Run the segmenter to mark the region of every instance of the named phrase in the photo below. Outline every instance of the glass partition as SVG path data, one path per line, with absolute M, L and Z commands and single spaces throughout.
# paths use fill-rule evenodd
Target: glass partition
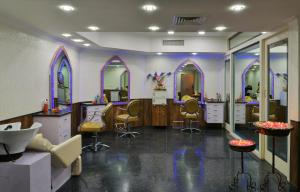
M 273 95 L 271 94 L 269 95 L 268 110 L 268 120 L 273 121 L 288 122 L 288 113 L 287 115 L 288 109 L 288 40 L 284 40 L 279 42 L 272 44 L 268 46 L 268 62 L 270 74 L 271 74 L 271 70 L 274 76 L 269 75 L 269 90 L 273 90 Z M 276 148 L 275 152 L 278 157 L 287 162 L 287 154 L 288 142 L 287 137 L 276 137 Z M 268 142 L 268 151 L 272 151 L 272 138 L 268 137 L 267 144 Z
M 234 71 L 234 96 L 235 100 L 234 107 L 234 118 L 235 126 L 234 132 L 242 138 L 253 139 L 257 144 L 257 150 L 259 147 L 259 134 L 255 132 L 255 128 L 252 123 L 259 120 L 259 105 L 260 97 L 259 99 L 260 87 L 260 66 L 259 57 L 260 51 L 259 44 L 257 43 L 234 53 L 233 57 Z
M 229 124 L 230 124 L 230 89 L 231 85 L 230 78 L 230 61 L 229 59 L 225 61 L 225 122 Z
M 129 80 L 129 71 L 127 67 L 123 61 L 117 56 L 115 56 L 109 60 L 105 65 L 101 71 L 101 91 L 102 95 L 101 97 L 102 103 L 105 99 L 109 102 L 120 103 L 128 102 L 130 98 L 129 97 L 129 85 L 130 87 Z
M 240 32 L 238 33 L 237 33 L 231 37 L 230 37 L 228 41 L 229 47 L 229 49 L 231 49 L 238 46 L 239 45 L 240 45 L 245 42 L 250 40 L 262 34 L 259 32 Z
M 174 74 L 174 82 L 175 86 L 174 91 L 174 98 L 175 102 L 182 102 L 188 98 L 192 97 L 195 98 L 201 102 L 203 101 L 204 95 L 204 76 L 202 71 L 199 66 L 195 63 L 189 60 L 179 66 L 176 70 Z

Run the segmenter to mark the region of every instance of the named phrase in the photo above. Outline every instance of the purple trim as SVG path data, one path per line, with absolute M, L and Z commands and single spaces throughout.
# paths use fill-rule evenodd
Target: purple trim
M 70 92 L 70 104 L 72 104 L 72 68 L 70 64 L 70 60 L 66 51 L 64 47 L 62 46 L 58 48 L 58 49 L 55 53 L 53 58 L 51 62 L 50 75 L 50 109 L 53 109 L 54 107 L 54 95 L 55 89 L 54 80 L 55 72 L 54 70 L 57 63 L 58 65 L 58 59 L 62 57 L 66 57 L 63 59 L 67 61 L 66 63 L 65 61 L 68 70 L 70 74 L 69 76 Z
M 100 86 L 101 96 L 101 103 L 104 103 L 103 99 L 104 91 L 104 71 L 110 63 L 114 60 L 119 60 L 123 63 L 125 67 L 128 72 L 128 101 L 126 102 L 113 102 L 114 105 L 122 105 L 127 104 L 130 99 L 130 73 L 129 69 L 126 64 L 119 56 L 116 55 L 114 56 L 105 63 L 105 64 L 102 68 L 100 72 L 101 84 L 100 82 L 101 88 Z
M 249 64 L 248 65 L 245 69 L 242 74 L 242 101 L 245 102 L 245 91 L 246 79 L 246 75 L 251 67 L 256 63 L 260 61 L 257 59 L 254 60 L 254 61 Z M 273 98 L 274 96 L 274 71 L 273 73 L 272 69 L 270 69 L 270 73 L 272 74 L 272 81 L 271 92 Z
M 177 80 L 176 76 L 179 70 L 186 64 L 190 64 L 194 65 L 196 69 L 197 69 L 199 73 L 200 71 L 201 79 L 201 99 L 200 104 L 203 103 L 204 103 L 204 74 L 202 70 L 198 65 L 197 63 L 190 59 L 188 59 L 186 60 L 179 65 L 176 69 L 174 73 L 174 88 L 173 92 L 174 96 L 173 94 L 174 103 L 178 103 L 181 104 L 185 102 L 178 100 L 177 99 L 177 91 L 176 93 L 177 85 Z

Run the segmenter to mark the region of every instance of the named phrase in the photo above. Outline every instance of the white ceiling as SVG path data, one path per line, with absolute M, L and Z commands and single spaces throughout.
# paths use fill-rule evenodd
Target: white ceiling
M 191 36 L 197 31 L 202 30 L 213 32 L 216 25 L 224 25 L 228 27 L 225 33 L 208 33 L 207 36 L 224 36 L 228 37 L 229 32 L 245 31 L 249 32 L 260 31 L 269 31 L 281 25 L 292 17 L 300 14 L 300 0 L 238 0 L 247 5 L 247 9 L 240 13 L 233 13 L 227 9 L 229 6 L 237 2 L 237 0 L 152 0 L 151 2 L 158 6 L 158 10 L 150 14 L 144 12 L 141 8 L 142 5 L 149 2 L 148 0 L 0 0 L 0 16 L 8 22 L 19 22 L 29 27 L 46 33 L 61 38 L 61 33 L 69 33 L 77 35 L 77 32 L 87 32 L 86 27 L 90 25 L 96 25 L 101 28 L 100 32 L 139 32 L 145 35 L 165 35 L 166 30 L 173 30 L 177 32 L 184 32 L 175 34 L 181 36 Z M 206 23 L 200 26 L 176 26 L 172 25 L 172 20 L 173 16 L 203 16 L 207 17 Z M 63 4 L 70 4 L 76 7 L 76 11 L 69 13 L 62 12 L 57 6 Z M 147 26 L 155 24 L 161 27 L 160 33 L 148 32 Z

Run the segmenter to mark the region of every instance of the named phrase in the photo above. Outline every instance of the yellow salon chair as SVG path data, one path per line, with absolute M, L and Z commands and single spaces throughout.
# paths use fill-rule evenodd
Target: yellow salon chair
M 139 112 L 139 108 L 140 102 L 137 100 L 131 100 L 127 105 L 126 109 L 122 108 L 119 108 L 120 110 L 128 112 L 125 114 L 117 115 L 115 119 L 117 123 L 123 123 L 124 125 L 125 131 L 121 132 L 121 133 L 120 137 L 130 136 L 135 137 L 136 134 L 141 134 L 138 132 L 134 132 L 130 130 L 129 124 L 132 123 L 139 121 L 139 116 L 138 118 Z
M 91 144 L 87 145 L 82 148 L 83 150 L 87 148 L 91 149 L 92 151 L 97 152 L 99 147 L 104 148 L 102 147 L 109 148 L 109 146 L 99 141 L 99 133 L 106 131 L 106 126 L 108 123 L 108 115 L 112 109 L 113 106 L 112 103 L 110 103 L 105 106 L 105 107 L 101 112 L 101 114 L 102 122 L 96 122 L 86 121 L 80 124 L 79 131 L 82 133 L 93 133 L 93 141 Z
M 275 121 L 277 120 L 276 113 L 277 104 L 276 101 L 272 100 L 269 103 L 269 111 L 268 120 L 271 121 Z M 259 107 L 257 106 L 253 108 L 252 113 L 252 118 L 254 122 L 257 121 L 259 121 L 260 114 L 259 113 Z
M 200 110 L 198 102 L 196 99 L 192 98 L 185 101 L 183 107 L 180 108 L 180 113 L 183 118 L 185 122 L 188 122 L 188 127 L 182 129 L 182 131 L 186 131 L 187 130 L 191 132 L 192 133 L 195 131 L 199 132 L 200 130 L 200 129 L 192 127 L 192 122 L 193 120 L 197 121 L 199 118 L 199 110 Z

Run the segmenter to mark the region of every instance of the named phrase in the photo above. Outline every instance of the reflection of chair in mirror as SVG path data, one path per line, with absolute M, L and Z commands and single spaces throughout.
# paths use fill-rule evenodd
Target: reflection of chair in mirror
M 91 149 L 95 152 L 99 151 L 98 150 L 98 147 L 104 147 L 109 148 L 109 146 L 99 141 L 99 136 L 98 134 L 105 131 L 108 123 L 108 116 L 113 107 L 112 103 L 110 103 L 106 105 L 106 106 L 101 113 L 102 113 L 101 116 L 103 123 L 97 122 L 91 122 L 92 118 L 91 117 L 90 121 L 86 121 L 80 124 L 80 132 L 83 133 L 92 133 L 94 134 L 93 139 L 93 143 L 83 147 L 82 149 L 90 148 Z
M 180 110 L 181 110 L 181 115 L 184 119 L 186 123 L 187 121 L 189 126 L 181 130 L 184 131 L 188 130 L 192 133 L 194 131 L 200 131 L 200 129 L 192 127 L 192 121 L 194 120 L 198 120 L 199 118 L 199 108 L 198 101 L 195 99 L 188 99 L 190 100 L 186 100 L 183 106 Z
M 275 121 L 277 120 L 276 113 L 277 104 L 275 100 L 270 100 L 269 105 L 269 111 L 268 120 L 271 121 Z M 259 116 L 260 118 L 259 111 L 259 106 L 254 106 L 256 107 L 253 107 L 252 115 L 252 119 L 255 121 L 259 121 Z
M 127 114 L 123 114 L 119 115 L 116 116 L 116 121 L 119 122 L 124 123 L 126 131 L 122 133 L 120 137 L 129 136 L 135 137 L 135 134 L 141 134 L 137 132 L 134 132 L 130 131 L 130 129 L 129 124 L 132 123 L 139 121 L 139 116 L 138 118 L 139 112 L 139 106 L 140 102 L 137 100 L 131 100 L 127 105 L 126 109 L 120 108 L 119 109 L 123 111 L 127 111 Z

